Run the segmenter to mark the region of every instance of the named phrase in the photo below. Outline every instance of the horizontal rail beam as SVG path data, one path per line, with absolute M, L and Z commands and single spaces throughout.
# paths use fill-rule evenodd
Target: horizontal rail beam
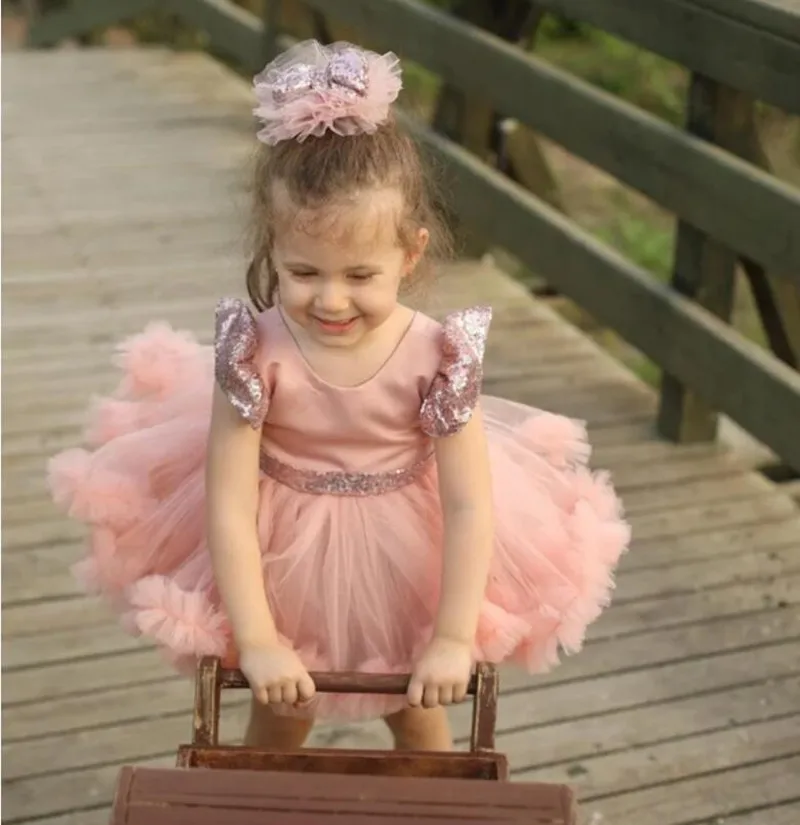
M 214 48 L 255 72 L 259 70 L 263 52 L 264 42 L 263 24 L 259 17 L 227 0 L 167 0 L 171 10 L 199 29 L 207 33 Z
M 669 59 L 792 113 L 800 113 L 800 13 L 791 14 L 784 9 L 781 16 L 792 23 L 779 33 L 774 30 L 778 25 L 777 14 L 770 16 L 771 30 L 753 23 L 754 9 L 758 4 L 727 0 L 566 0 L 536 0 L 545 8 L 588 23 L 659 54 Z M 736 18 L 733 6 L 739 6 L 742 17 Z M 764 23 L 766 12 L 762 8 L 760 17 Z M 749 6 L 749 19 L 743 15 Z
M 687 2 L 705 7 L 798 43 L 800 43 L 800 3 L 796 0 L 687 0 Z
M 27 34 L 27 45 L 34 47 L 44 47 L 54 45 L 61 41 L 87 33 L 95 29 L 105 28 L 155 8 L 161 4 L 156 0 L 77 0 L 64 9 L 51 12 L 32 22 Z

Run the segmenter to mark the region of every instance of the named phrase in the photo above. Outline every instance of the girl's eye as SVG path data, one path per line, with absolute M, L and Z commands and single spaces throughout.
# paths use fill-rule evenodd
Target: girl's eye
M 352 280 L 359 282 L 363 282 L 371 280 L 375 275 L 377 273 L 354 273 L 349 276 Z
M 316 274 L 312 271 L 291 270 L 291 273 L 294 277 L 303 279 L 312 277 Z

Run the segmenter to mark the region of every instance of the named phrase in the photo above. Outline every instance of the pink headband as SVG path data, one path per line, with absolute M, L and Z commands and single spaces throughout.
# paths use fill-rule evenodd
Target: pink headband
M 402 86 L 399 58 L 390 51 L 382 56 L 341 41 L 325 47 L 316 40 L 307 40 L 297 44 L 280 55 L 254 78 L 254 90 L 259 104 L 253 112 L 263 125 L 257 136 L 260 141 L 270 145 L 289 139 L 302 141 L 311 136 L 322 136 L 327 130 L 343 136 L 374 132 L 381 123 L 387 120 L 392 102 L 396 99 Z

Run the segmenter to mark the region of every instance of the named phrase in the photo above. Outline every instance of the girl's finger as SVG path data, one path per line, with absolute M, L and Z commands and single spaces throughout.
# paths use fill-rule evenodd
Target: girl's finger
M 279 684 L 271 686 L 268 690 L 269 702 L 275 704 L 280 704 L 282 701 L 282 686 Z
M 281 698 L 283 703 L 293 705 L 297 702 L 298 696 L 298 686 L 296 682 L 291 681 L 283 685 L 282 690 L 282 696 Z
M 454 695 L 453 685 L 443 685 L 439 690 L 439 700 L 440 704 L 445 705 L 449 705 L 453 703 Z
M 316 692 L 316 688 L 311 676 L 306 672 L 297 682 L 297 690 L 299 698 L 306 703 L 315 697 Z
M 438 685 L 434 684 L 430 684 L 425 686 L 422 705 L 426 708 L 435 708 L 439 703 L 439 697 L 440 689 Z
M 423 682 L 416 678 L 412 678 L 407 691 L 407 699 L 409 704 L 413 707 L 419 707 L 423 700 L 424 688 Z

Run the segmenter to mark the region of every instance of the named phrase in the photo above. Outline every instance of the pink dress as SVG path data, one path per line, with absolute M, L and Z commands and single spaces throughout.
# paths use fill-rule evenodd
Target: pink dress
M 129 631 L 154 639 L 180 670 L 193 665 L 197 655 L 214 654 L 236 662 L 229 626 L 214 584 L 204 530 L 204 463 L 214 380 L 250 425 L 263 430 L 258 528 L 266 592 L 279 630 L 311 670 L 407 672 L 429 640 L 437 606 L 444 538 L 432 440 L 457 432 L 468 421 L 480 397 L 491 456 L 495 518 L 494 554 L 474 645 L 476 660 L 514 662 L 535 673 L 557 664 L 559 650 L 578 651 L 587 625 L 599 615 L 613 587 L 612 570 L 629 543 L 629 530 L 609 479 L 586 468 L 589 451 L 583 426 L 568 419 L 505 400 L 480 395 L 483 353 L 492 311 L 479 307 L 451 313 L 442 324 L 418 312 L 394 352 L 375 376 L 355 387 L 336 387 L 321 379 L 305 360 L 277 308 L 256 316 L 238 299 L 225 299 L 218 305 L 215 347 L 201 346 L 192 335 L 157 323 L 121 345 L 119 361 L 124 374 L 117 393 L 95 405 L 87 434 L 90 450 L 71 449 L 51 459 L 50 480 L 53 497 L 70 515 L 91 525 L 89 552 L 75 570 L 86 587 L 108 596 Z M 371 718 L 400 708 L 403 697 L 323 696 L 315 707 L 318 717 Z

